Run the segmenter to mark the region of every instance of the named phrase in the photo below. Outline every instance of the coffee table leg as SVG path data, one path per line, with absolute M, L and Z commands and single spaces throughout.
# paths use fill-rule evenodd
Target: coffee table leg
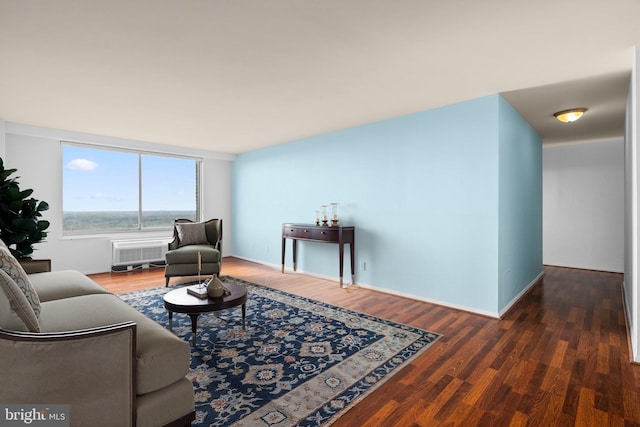
M 172 331 L 172 328 L 173 312 L 169 311 L 168 312 L 169 326 L 169 330 Z
M 193 313 L 188 315 L 191 319 L 192 329 L 192 344 L 194 348 L 196 345 L 196 337 L 197 323 L 198 313 Z
M 246 302 L 244 305 L 243 303 L 241 307 L 242 309 L 242 323 L 243 331 L 247 330 L 246 329 Z

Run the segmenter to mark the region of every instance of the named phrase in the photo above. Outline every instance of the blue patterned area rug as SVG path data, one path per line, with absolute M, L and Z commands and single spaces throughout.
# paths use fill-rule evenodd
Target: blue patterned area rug
M 245 285 L 248 291 L 246 332 L 242 328 L 240 307 L 200 316 L 198 320 L 197 343 L 191 354 L 191 368 L 188 376 L 194 384 L 196 405 L 196 418 L 194 425 L 217 426 L 281 427 L 288 426 L 328 426 L 428 348 L 439 338 L 439 334 L 396 323 L 230 277 L 222 277 L 223 282 Z M 163 287 L 120 295 L 122 299 L 163 326 L 168 328 L 168 316 L 161 297 L 172 288 Z M 189 316 L 175 313 L 173 321 L 173 332 L 191 344 L 191 324 Z

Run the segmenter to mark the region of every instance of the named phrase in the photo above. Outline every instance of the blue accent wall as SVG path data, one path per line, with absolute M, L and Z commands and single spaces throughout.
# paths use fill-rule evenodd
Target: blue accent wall
M 508 181 L 509 175 L 518 171 L 500 167 L 501 158 L 518 158 L 518 149 L 500 140 L 522 131 L 529 139 L 532 130 L 498 94 L 469 101 L 301 140 L 238 155 L 232 169 L 232 233 L 234 255 L 280 266 L 281 224 L 287 222 L 312 223 L 319 205 L 340 202 L 340 224 L 356 226 L 356 282 L 486 313 L 498 313 L 504 297 L 530 282 L 528 262 L 521 261 L 530 251 L 518 251 L 511 260 L 499 247 L 502 240 L 511 244 L 520 239 L 507 236 L 512 228 L 529 227 L 525 222 L 541 223 L 541 218 L 522 217 L 508 208 L 509 200 L 501 202 L 500 192 L 509 188 L 510 199 L 520 200 L 517 182 Z M 338 279 L 338 245 L 302 242 L 298 246 L 298 270 Z M 541 168 L 540 164 L 528 168 L 532 181 L 541 181 Z M 291 267 L 291 245 L 288 241 L 286 265 Z M 345 253 L 345 280 L 350 278 L 348 259 Z M 513 227 L 500 226 L 501 217 L 508 218 Z M 509 278 L 501 272 L 510 270 Z
M 500 192 L 499 215 L 499 287 L 498 310 L 502 310 L 506 306 L 533 280 L 543 271 L 542 256 L 542 146 L 540 137 L 517 112 L 513 107 L 500 97 L 499 102 L 499 184 Z

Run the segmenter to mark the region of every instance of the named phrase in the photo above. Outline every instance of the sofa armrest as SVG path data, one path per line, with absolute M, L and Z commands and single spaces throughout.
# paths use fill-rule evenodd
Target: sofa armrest
M 0 376 L 2 383 L 0 390 L 0 402 L 20 404 L 70 404 L 70 417 L 75 425 L 133 425 L 135 418 L 135 379 L 136 325 L 132 321 L 108 326 L 78 331 L 51 333 L 34 333 L 0 330 Z
M 39 259 L 35 260 L 31 259 L 21 259 L 17 261 L 21 264 L 21 265 L 27 274 L 32 274 L 36 273 L 49 272 L 51 271 L 51 259 Z

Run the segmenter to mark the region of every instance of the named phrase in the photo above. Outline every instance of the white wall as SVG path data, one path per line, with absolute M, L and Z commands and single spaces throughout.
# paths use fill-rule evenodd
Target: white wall
M 634 236 L 635 240 L 634 257 L 635 273 L 633 279 L 633 291 L 631 295 L 632 301 L 632 316 L 630 324 L 630 332 L 632 343 L 632 352 L 634 361 L 640 363 L 640 286 L 638 278 L 638 266 L 640 263 L 640 250 L 638 250 L 638 222 L 640 222 L 640 212 L 637 206 L 640 189 L 640 184 L 638 181 L 638 165 L 640 159 L 634 157 L 634 162 L 636 162 L 635 173 L 635 177 L 634 198 L 636 205 L 635 211 L 636 215 L 634 228 L 635 232 Z M 640 144 L 640 54 L 640 46 L 636 46 L 634 56 L 634 60 L 631 87 L 630 102 L 632 106 L 630 113 L 630 127 L 631 133 L 630 137 L 634 148 L 635 155 L 638 156 L 638 147 Z
M 638 273 L 638 266 L 640 262 L 640 255 L 638 235 L 638 224 L 640 220 L 640 210 L 638 205 L 640 188 L 638 169 L 640 162 L 639 140 L 640 110 L 639 106 L 640 98 L 640 46 L 636 46 L 635 51 L 634 62 L 627 106 L 625 130 L 625 249 L 624 301 L 631 342 L 633 360 L 640 363 L 640 289 Z
M 5 158 L 6 148 L 5 126 L 5 122 L 1 117 L 0 119 L 0 157 L 4 159 Z
M 46 242 L 35 245 L 34 258 L 50 258 L 53 270 L 75 269 L 87 274 L 109 271 L 111 266 L 111 239 L 159 237 L 171 237 L 171 231 L 126 233 L 86 237 L 79 236 L 67 237 L 62 236 L 62 177 L 61 140 L 65 141 L 95 143 L 107 146 L 133 148 L 169 154 L 184 154 L 203 158 L 202 207 L 202 218 L 223 218 L 223 255 L 231 255 L 231 162 L 236 156 L 218 153 L 184 149 L 146 142 L 127 140 L 7 123 L 6 128 L 6 153 L 4 157 L 6 166 L 17 169 L 17 175 L 22 188 L 32 188 L 36 199 L 47 201 L 51 208 L 43 215 L 51 224 Z
M 624 139 L 617 139 L 605 141 L 543 146 L 543 264 L 552 265 L 617 272 L 624 272 Z

